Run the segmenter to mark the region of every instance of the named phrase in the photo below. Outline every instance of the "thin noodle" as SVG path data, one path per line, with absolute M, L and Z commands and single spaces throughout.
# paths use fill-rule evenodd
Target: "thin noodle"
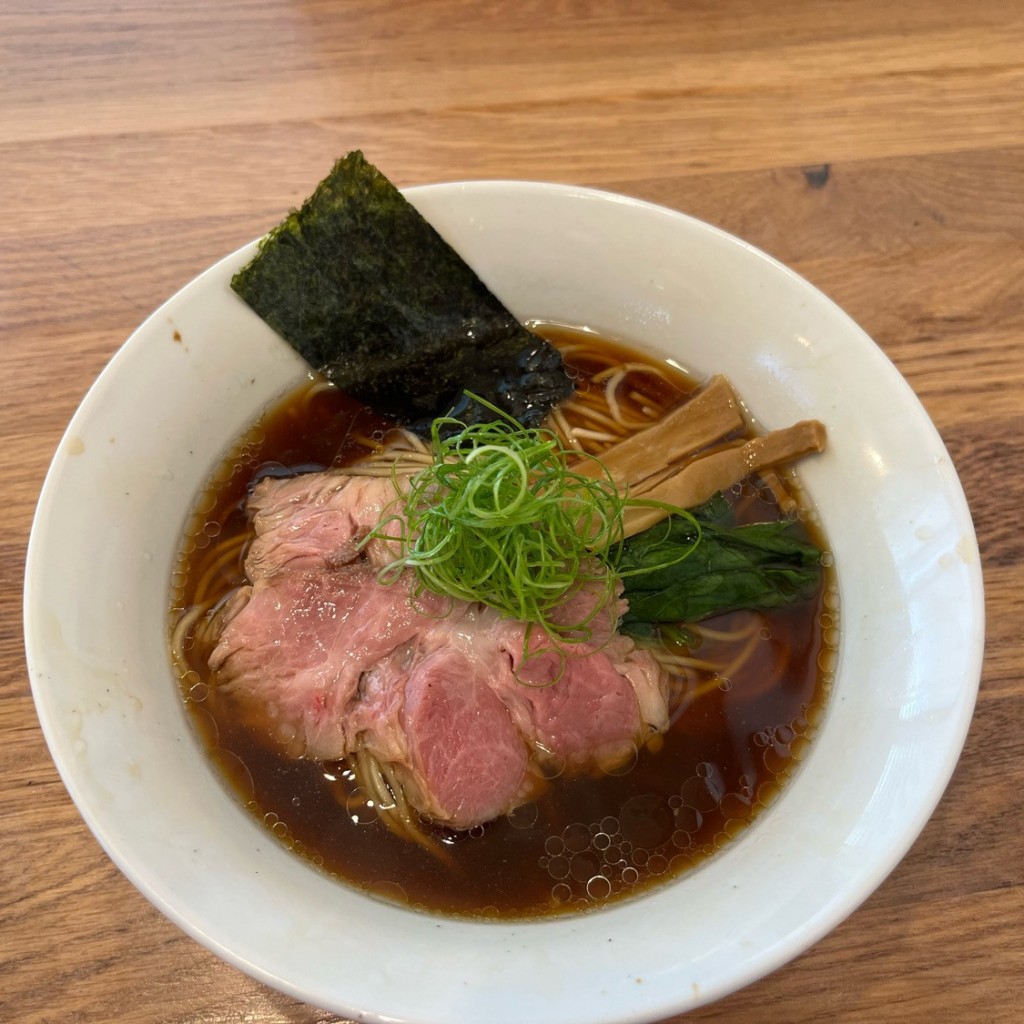
M 761 638 L 757 632 L 751 631 L 749 637 L 741 650 L 720 674 L 725 678 L 731 679 L 749 660 L 758 642 Z M 748 689 L 744 694 L 751 695 Z
M 432 453 L 429 447 L 416 435 L 404 429 L 396 428 L 388 432 L 382 441 L 361 437 L 360 442 L 372 449 L 373 454 L 363 457 L 345 468 L 344 473 L 351 475 L 385 475 L 393 472 L 408 473 L 414 472 L 430 464 L 432 460 Z
M 374 756 L 364 749 L 359 749 L 349 757 L 357 787 L 366 791 L 372 799 L 366 799 L 365 804 L 374 806 L 383 822 L 393 831 L 401 835 L 408 835 L 408 824 L 398 809 L 398 804 L 394 794 L 389 791 L 380 770 L 380 765 Z
M 402 428 L 393 428 L 381 439 L 361 434 L 354 435 L 353 439 L 376 454 L 386 454 L 393 452 L 409 451 L 424 454 L 429 454 L 429 448 L 419 436 Z
M 702 624 L 693 628 L 705 639 L 727 642 L 746 638 L 761 625 L 760 617 L 753 617 L 747 626 L 739 628 L 726 630 L 714 629 Z
M 605 398 L 614 419 L 620 425 L 625 425 L 622 412 L 616 394 L 618 385 L 624 378 L 624 372 L 614 373 L 609 377 L 605 387 Z
M 202 574 L 196 586 L 193 599 L 196 604 L 203 604 L 209 600 L 208 591 L 212 589 L 215 577 L 227 567 L 231 562 L 236 561 L 247 543 L 248 539 L 245 535 L 226 540 L 210 549 L 212 558 L 205 559 L 200 568 Z
M 665 408 L 659 404 L 654 402 L 651 396 L 634 389 L 628 393 L 628 397 L 638 405 L 641 406 L 646 416 L 653 419 L 659 418 L 665 413 Z
M 618 363 L 617 361 L 613 364 L 616 369 L 600 371 L 591 378 L 594 382 L 599 383 L 606 374 L 614 372 L 615 376 L 624 376 L 630 372 L 638 372 L 648 374 L 667 382 L 668 378 L 661 368 L 650 364 L 634 362 Z
M 651 425 L 651 420 L 627 415 L 623 408 L 618 396 L 618 390 L 626 378 L 626 372 L 622 371 L 613 374 L 609 377 L 605 387 L 605 398 L 616 422 L 627 432 L 631 432 L 643 429 Z
M 584 354 L 588 363 L 593 364 L 602 364 L 606 366 L 613 366 L 619 364 L 619 358 L 613 353 L 596 352 L 591 345 L 583 343 L 571 343 L 566 345 L 559 345 L 559 350 L 565 360 L 571 362 L 573 355 Z
M 422 459 L 409 455 L 391 460 L 387 459 L 373 459 L 346 467 L 346 474 L 353 476 L 381 477 L 395 475 L 408 476 L 430 465 L 431 459 Z
M 405 798 L 403 788 L 390 768 L 365 749 L 361 749 L 349 758 L 357 785 L 369 792 L 376 800 L 376 807 L 381 821 L 396 835 L 413 841 L 429 852 L 443 861 L 447 860 L 447 853 L 441 845 L 421 829 Z
M 591 409 L 586 407 L 582 407 L 577 410 L 571 410 L 577 413 L 580 417 L 617 431 L 620 425 L 613 417 L 603 413 L 596 408 Z
M 584 439 L 596 441 L 613 442 L 617 440 L 616 436 L 607 432 L 602 432 L 581 428 L 574 428 L 573 432 L 573 436 L 579 439 Z
M 185 649 L 185 643 L 188 635 L 194 625 L 209 609 L 209 605 L 196 605 L 187 609 L 176 624 L 172 633 L 171 646 L 173 660 L 181 672 L 185 673 L 191 670 Z
M 688 669 L 704 672 L 718 672 L 719 663 L 704 659 L 700 659 L 680 654 L 671 653 L 663 648 L 656 647 L 649 649 L 655 660 L 670 672 L 678 672 Z
M 310 408 L 315 398 L 323 392 L 336 390 L 336 386 L 331 381 L 319 381 L 311 384 L 305 394 L 304 399 L 305 409 Z
M 551 414 L 550 421 L 550 425 L 564 446 L 584 450 L 581 442 L 572 435 L 572 431 L 565 414 L 561 409 L 557 409 Z
M 762 671 L 757 678 L 744 687 L 744 696 L 752 698 L 766 692 L 776 685 L 783 676 L 786 665 L 789 659 L 787 655 L 781 652 L 777 652 L 777 657 L 771 671 Z
M 682 678 L 687 673 L 699 673 L 703 678 L 699 678 L 694 685 L 687 689 L 684 684 L 675 694 L 678 704 L 673 701 L 670 719 L 674 723 L 688 707 L 718 689 L 724 680 L 732 680 L 750 660 L 761 638 L 759 630 L 761 618 L 755 615 L 747 624 L 739 628 L 725 630 L 712 628 L 702 625 L 691 627 L 705 639 L 720 644 L 731 645 L 733 652 L 731 659 L 727 661 L 723 658 L 698 658 L 655 647 L 650 652 L 658 663 L 668 672 Z M 743 692 L 745 699 L 767 688 L 760 686 L 753 692 L 745 682 Z M 736 652 L 736 645 L 741 642 L 743 646 Z
M 605 401 L 604 397 L 605 393 L 603 388 L 595 389 L 579 390 L 561 407 L 567 410 L 582 406 L 600 409 L 605 407 Z

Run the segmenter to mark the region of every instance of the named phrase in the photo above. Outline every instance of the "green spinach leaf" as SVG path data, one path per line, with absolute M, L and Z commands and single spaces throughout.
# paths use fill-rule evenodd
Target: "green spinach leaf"
M 616 569 L 622 574 L 629 608 L 621 629 L 637 637 L 651 637 L 659 623 L 692 623 L 723 612 L 743 609 L 767 610 L 811 597 L 821 582 L 821 550 L 807 539 L 798 523 L 784 520 L 737 526 L 731 522 L 730 506 L 721 494 L 692 512 L 698 524 L 676 515 L 625 541 L 616 560 Z M 685 558 L 668 565 L 696 541 L 695 549 Z

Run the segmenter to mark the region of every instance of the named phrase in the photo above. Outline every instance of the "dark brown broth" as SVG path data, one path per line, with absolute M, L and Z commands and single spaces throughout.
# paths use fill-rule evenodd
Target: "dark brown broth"
M 758 632 L 753 656 L 726 679 L 691 671 L 677 680 L 681 713 L 657 749 L 645 749 L 626 774 L 555 780 L 536 802 L 468 834 L 443 833 L 439 857 L 395 836 L 352 796 L 346 765 L 291 760 L 263 735 L 241 723 L 205 668 L 208 649 L 197 643 L 188 651 L 189 669 L 181 675 L 185 704 L 214 761 L 246 805 L 281 841 L 329 873 L 366 890 L 436 912 L 517 917 L 584 909 L 645 889 L 696 864 L 740 833 L 773 798 L 806 749 L 827 694 L 835 614 L 829 575 L 815 600 L 752 620 L 749 613 L 738 613 L 704 624 L 722 632 L 744 629 Z M 194 602 L 212 542 L 218 546 L 249 529 L 242 505 L 250 482 L 262 474 L 343 465 L 360 453 L 359 435 L 381 434 L 388 424 L 336 391 L 311 385 L 299 390 L 262 419 L 220 471 L 189 529 L 175 581 L 175 615 Z M 654 403 L 666 407 L 694 389 L 693 383 L 671 368 L 671 384 L 640 374 L 637 381 Z M 779 517 L 778 508 L 749 483 L 730 496 L 742 521 Z M 704 639 L 697 656 L 724 665 L 745 641 Z M 221 595 L 243 582 L 240 552 L 216 577 L 214 591 Z M 578 332 L 549 327 L 544 331 L 557 345 L 579 340 Z M 573 358 L 584 378 L 601 364 Z M 633 362 L 646 359 L 633 350 L 616 349 L 616 356 Z

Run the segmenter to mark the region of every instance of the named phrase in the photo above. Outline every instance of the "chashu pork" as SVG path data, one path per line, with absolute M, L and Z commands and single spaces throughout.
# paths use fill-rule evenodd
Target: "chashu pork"
M 436 822 L 464 830 L 502 815 L 532 797 L 536 767 L 550 762 L 573 771 L 616 763 L 667 726 L 666 680 L 655 660 L 613 629 L 625 603 L 612 601 L 596 618 L 586 642 L 558 646 L 536 631 L 485 606 L 416 592 L 414 575 L 405 570 L 395 582 L 380 583 L 379 566 L 394 559 L 385 539 L 375 556 L 358 545 L 395 494 L 392 482 L 324 473 L 259 483 L 250 504 L 258 529 L 245 566 L 251 582 L 232 598 L 210 663 L 220 689 L 237 701 L 249 720 L 267 728 L 292 756 L 332 760 L 364 748 L 393 769 L 413 807 Z M 577 621 L 600 595 L 583 586 L 566 600 L 565 622 Z

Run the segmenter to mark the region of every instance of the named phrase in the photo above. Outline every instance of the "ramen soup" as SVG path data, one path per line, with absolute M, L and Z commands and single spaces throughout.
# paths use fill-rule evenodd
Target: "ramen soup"
M 629 752 L 579 770 L 555 756 L 530 764 L 530 788 L 494 819 L 462 827 L 433 821 L 406 804 L 386 764 L 301 755 L 280 728 L 247 711 L 210 663 L 223 628 L 215 624 L 247 581 L 243 566 L 255 535 L 249 499 L 257 482 L 347 466 L 385 451 L 395 435 L 391 424 L 322 381 L 310 381 L 265 415 L 216 471 L 188 526 L 173 580 L 172 646 L 186 710 L 217 769 L 256 821 L 288 848 L 328 874 L 363 891 L 435 913 L 513 918 L 588 910 L 649 889 L 692 868 L 738 837 L 775 798 L 808 750 L 829 692 L 837 638 L 836 590 L 826 555 L 817 590 L 809 597 L 769 611 L 735 611 L 690 623 L 647 645 L 666 682 L 667 727 L 637 742 Z M 551 325 L 533 325 L 559 348 L 577 383 L 577 393 L 548 422 L 568 446 L 600 455 L 633 431 L 649 426 L 696 391 L 697 383 L 664 362 L 579 331 Z M 818 525 L 786 470 L 745 479 L 725 492 L 739 524 L 784 518 L 825 551 Z

